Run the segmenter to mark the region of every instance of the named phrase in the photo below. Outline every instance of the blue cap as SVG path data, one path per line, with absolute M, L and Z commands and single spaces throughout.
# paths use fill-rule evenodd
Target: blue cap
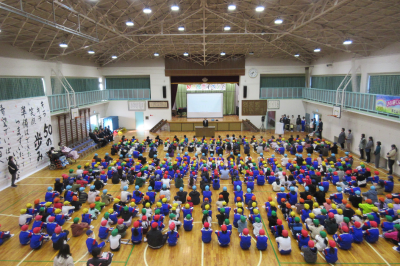
M 60 178 L 56 178 L 55 181 L 60 181 Z
M 95 189 L 95 186 L 93 185 L 91 186 L 90 187 L 91 190 Z
M 237 192 L 238 191 L 240 191 L 240 186 L 238 184 L 236 187 Z
M 251 193 L 251 189 L 249 188 L 247 188 L 247 192 L 250 193 Z
M 260 156 L 263 156 L 263 153 L 260 153 Z
M 271 154 L 273 155 L 270 157 L 274 158 L 275 156 L 275 154 Z
M 323 186 L 319 186 L 319 190 L 322 191 L 324 191 L 324 187 Z
M 65 188 L 68 190 L 69 190 L 73 187 L 69 185 Z
M 148 188 L 148 191 L 152 191 L 152 187 L 150 185 Z M 165 186 L 165 185 L 164 184 L 164 186 Z
M 231 152 L 230 155 L 233 155 L 233 152 Z
M 360 195 L 361 192 L 358 190 L 357 191 L 356 189 L 355 194 Z
M 295 189 L 292 185 L 290 188 L 290 191 L 295 191 Z
M 371 190 L 375 190 L 375 186 L 371 186 L 370 188 Z
M 94 232 L 91 230 L 87 230 L 86 232 L 86 236 L 87 234 L 88 236 L 92 234 Z
M 202 153 L 203 156 L 205 156 L 205 153 Z
M 305 191 L 309 191 L 309 187 L 307 185 L 305 188 Z
M 178 190 L 183 191 L 183 187 L 179 187 L 181 188 Z
M 331 153 L 331 156 L 335 156 L 335 154 L 333 153 Z
M 227 191 L 227 187 L 223 187 L 223 191 Z
M 238 158 L 239 157 L 242 155 L 238 154 Z
M 85 188 L 84 187 L 80 187 L 79 190 L 80 192 L 81 190 L 81 192 L 85 190 Z
M 154 154 L 153 157 L 156 158 L 157 156 L 157 154 Z
M 118 157 L 123 158 L 123 155 L 122 154 Z
M 209 186 L 207 186 L 205 188 L 207 192 L 209 190 Z
M 123 189 L 125 192 L 128 188 L 128 186 L 124 186 Z
M 284 157 L 287 157 L 289 155 L 285 154 L 284 153 Z
M 48 191 L 52 191 L 54 189 L 52 187 L 48 187 L 47 189 Z
M 185 155 L 188 155 L 188 152 L 185 152 Z
M 280 189 L 281 192 L 284 192 L 285 190 L 284 186 L 283 188 L 282 186 Z
M 141 152 L 139 155 L 140 156 L 142 156 Z
M 304 156 L 302 154 L 298 154 L 300 155 L 298 156 L 302 158 Z
M 179 152 L 177 155 L 178 156 L 180 156 Z
M 311 154 L 307 154 L 308 157 L 311 157 Z
M 135 187 L 136 190 L 139 190 L 139 186 L 137 184 Z
M 337 187 L 337 191 L 340 192 L 342 192 L 342 187 Z
M 96 154 L 95 152 L 95 156 L 98 156 L 97 152 Z
M 106 189 L 104 189 L 103 192 L 105 194 L 109 191 Z
M 198 188 L 195 186 L 193 186 L 192 189 L 195 190 Z
M 109 154 L 110 153 L 105 153 L 105 156 L 108 156 Z
M 195 152 L 195 156 L 198 156 L 197 152 L 196 154 Z
M 350 154 L 348 153 L 350 152 L 345 152 L 346 155 Z

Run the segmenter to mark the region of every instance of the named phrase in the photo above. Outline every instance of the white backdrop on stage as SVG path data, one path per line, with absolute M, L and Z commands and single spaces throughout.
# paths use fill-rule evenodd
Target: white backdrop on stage
M 47 97 L 37 97 L 33 98 L 28 98 L 4 101 L 0 101 L 0 127 L 2 132 L 0 134 L 0 191 L 11 184 L 11 176 L 8 170 L 8 157 L 13 156 L 19 168 L 16 178 L 23 178 L 44 167 L 49 161 L 46 152 L 54 145 L 52 136 L 53 130 L 51 124 L 51 118 L 48 101 Z
M 216 118 L 223 117 L 223 93 L 187 93 L 187 118 Z

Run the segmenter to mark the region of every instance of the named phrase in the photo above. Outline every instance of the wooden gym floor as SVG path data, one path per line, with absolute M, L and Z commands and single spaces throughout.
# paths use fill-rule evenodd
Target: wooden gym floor
M 269 196 L 276 197 L 269 184 L 262 186 L 255 186 L 255 192 L 261 213 L 265 231 L 269 234 L 268 249 L 263 252 L 257 251 L 254 240 L 249 251 L 242 251 L 239 244 L 240 240 L 235 228 L 232 235 L 230 247 L 224 248 L 219 247 L 215 233 L 210 244 L 203 244 L 201 240 L 201 216 L 200 206 L 195 206 L 193 214 L 195 224 L 191 232 L 185 232 L 182 227 L 179 231 L 180 236 L 177 246 L 173 247 L 165 246 L 158 250 L 147 249 L 147 244 L 143 242 L 138 245 L 122 245 L 121 250 L 114 253 L 113 265 L 132 265 L 136 264 L 148 266 L 165 265 L 247 265 L 298 265 L 305 264 L 296 243 L 292 237 L 292 253 L 288 255 L 279 255 L 274 238 L 267 229 L 268 223 L 266 213 L 263 206 Z M 47 187 L 54 185 L 54 179 L 68 172 L 68 168 L 63 170 L 52 170 L 44 169 L 17 183 L 18 188 L 8 188 L 1 192 L 0 205 L 0 217 L 1 231 L 11 231 L 15 236 L 11 239 L 6 241 L 0 248 L 0 265 L 27 265 L 36 266 L 51 265 L 57 252 L 53 250 L 51 242 L 45 242 L 43 247 L 37 251 L 32 251 L 29 246 L 21 246 L 18 237 L 20 230 L 18 223 L 19 212 L 27 203 L 31 203 L 38 198 L 44 201 L 44 195 Z M 350 251 L 339 250 L 338 254 L 339 260 L 337 265 L 393 265 L 400 264 L 399 254 L 392 249 L 393 244 L 381 238 L 378 243 L 370 245 L 366 243 L 354 244 Z M 85 245 L 86 235 L 75 238 L 71 237 L 69 244 L 76 265 L 85 265 L 90 256 Z M 141 140 L 150 134 L 154 138 L 157 134 L 162 138 L 177 136 L 181 138 L 185 134 L 189 137 L 193 136 L 194 132 L 179 132 L 175 133 L 165 132 L 154 134 L 147 132 L 130 131 L 124 134 L 130 137 L 134 135 Z M 120 185 L 112 185 L 110 181 L 106 187 L 114 197 L 120 195 Z M 233 194 L 232 186 L 229 180 L 222 180 L 221 189 L 226 185 L 231 195 L 229 206 L 233 208 Z M 249 137 L 254 133 L 244 131 L 230 132 L 219 131 L 218 135 L 224 136 L 228 134 L 245 135 Z M 77 163 L 73 164 L 70 168 L 76 169 L 76 166 L 90 161 L 94 154 L 90 154 L 84 158 L 80 158 Z M 216 220 L 216 206 L 212 203 L 212 209 L 214 214 L 212 228 L 214 230 L 219 230 Z M 102 158 L 110 149 L 110 145 L 96 151 Z M 97 236 L 101 218 L 92 222 Z M 323 257 L 319 253 L 317 264 L 327 264 Z M 257 138 L 261 135 L 269 138 L 274 132 L 269 132 L 261 134 L 255 134 Z M 219 192 L 213 190 L 212 202 L 216 202 Z M 72 223 L 70 219 L 62 228 L 68 230 Z M 159 151 L 159 158 L 163 158 L 165 153 L 160 146 Z M 177 190 L 172 183 L 171 190 L 171 195 L 175 195 Z M 380 170 L 380 178 L 386 179 L 385 171 Z M 81 210 L 72 216 L 81 218 Z M 185 190 L 191 192 L 187 188 L 188 181 L 186 176 L 185 181 Z M 375 169 L 372 164 L 366 164 L 373 172 Z M 354 156 L 356 159 L 354 165 L 359 165 L 358 156 Z M 394 192 L 399 192 L 399 187 L 396 183 Z M 148 183 L 140 190 L 147 191 Z M 297 132 L 284 134 L 286 138 Z M 271 153 L 264 153 L 264 157 L 270 157 Z M 283 219 L 281 212 L 278 212 L 278 218 Z M 234 221 L 232 212 L 229 221 Z M 249 224 L 249 229 L 252 236 L 252 228 Z M 109 251 L 108 243 L 104 250 Z M 168 226 L 168 217 L 164 222 Z M 257 157 L 253 150 L 252 156 Z M 282 223 L 287 227 L 286 220 Z M 132 185 L 129 190 L 135 190 Z M 339 156 L 344 155 L 341 150 Z M 333 185 L 329 192 L 333 192 Z M 104 209 L 99 217 L 105 213 Z M 279 160 L 282 156 L 276 155 Z M 87 202 L 83 207 L 88 207 Z M 246 215 L 250 214 L 245 210 Z M 130 230 L 127 236 L 131 235 Z

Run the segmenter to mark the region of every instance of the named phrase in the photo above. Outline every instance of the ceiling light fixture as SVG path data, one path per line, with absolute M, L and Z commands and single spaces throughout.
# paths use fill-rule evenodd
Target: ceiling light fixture
M 295 57 L 299 57 L 301 55 L 299 54 L 298 53 L 293 56 Z
M 188 56 L 189 54 L 186 52 L 183 53 L 184 56 Z
M 112 59 L 115 59 L 119 58 L 115 55 L 111 56 Z
M 152 12 L 152 11 L 149 7 L 145 7 L 143 10 L 144 13 L 148 14 Z
M 314 52 L 320 52 L 322 50 L 320 48 L 316 48 L 315 47 Z
M 159 53 L 156 52 L 155 54 L 154 52 L 154 56 L 157 57 L 159 56 Z
M 185 27 L 183 26 L 179 26 L 178 29 L 180 31 L 184 31 L 185 29 Z
M 59 47 L 64 48 L 68 48 L 68 44 L 64 42 L 63 42 L 59 44 Z
M 224 27 L 225 32 L 226 31 L 228 31 L 232 28 L 228 25 Z
M 232 11 L 235 10 L 236 10 L 236 5 L 235 4 L 232 4 L 228 5 L 228 10 Z
M 344 45 L 348 45 L 352 44 L 352 40 L 348 39 L 344 41 L 343 44 Z
M 221 52 L 220 54 L 221 56 L 225 56 L 225 52 Z
M 175 4 L 174 3 L 171 7 L 171 10 L 174 11 L 179 11 L 179 6 Z
M 264 9 L 264 6 L 260 6 L 262 5 L 258 6 L 257 6 L 255 10 L 258 12 L 260 12 L 264 11 L 265 7 Z
M 92 50 L 89 50 L 88 53 L 90 54 L 94 54 L 96 53 Z
M 126 26 L 130 26 L 128 27 L 134 26 L 134 22 L 130 20 L 126 21 Z
M 278 25 L 282 24 L 283 23 L 283 19 L 279 18 L 275 19 L 274 23 Z

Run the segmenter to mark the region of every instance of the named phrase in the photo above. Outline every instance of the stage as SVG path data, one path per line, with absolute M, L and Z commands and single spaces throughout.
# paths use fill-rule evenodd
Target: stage
M 230 116 L 225 116 L 221 118 L 208 118 L 209 125 L 210 127 L 214 126 L 216 131 L 242 131 L 242 122 L 239 118 L 239 116 L 233 115 L 228 115 Z M 177 117 L 173 117 L 172 119 L 167 121 L 169 128 L 171 132 L 194 131 L 196 126 L 202 126 L 202 122 L 205 118 L 195 118 Z M 211 120 L 214 119 L 214 121 Z

